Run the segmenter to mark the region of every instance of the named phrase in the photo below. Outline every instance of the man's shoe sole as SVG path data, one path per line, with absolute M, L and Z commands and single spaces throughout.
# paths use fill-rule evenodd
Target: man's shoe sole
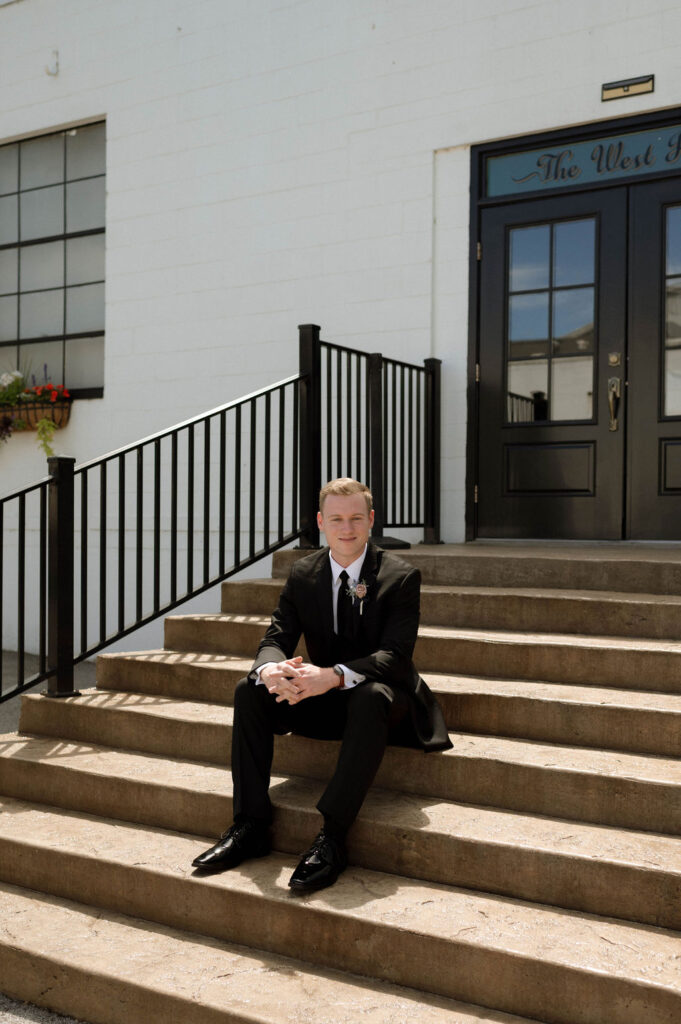
M 294 892 L 302 895 L 308 893 L 315 892 L 328 887 L 334 884 L 344 869 L 340 869 L 332 878 L 322 880 L 318 882 L 301 882 L 290 878 L 288 885 L 290 889 Z

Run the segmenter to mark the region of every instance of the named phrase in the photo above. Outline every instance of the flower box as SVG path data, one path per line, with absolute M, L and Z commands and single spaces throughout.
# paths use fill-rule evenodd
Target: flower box
M 3 410 L 13 418 L 13 427 L 14 431 L 27 430 L 36 430 L 40 419 L 47 419 L 54 423 L 57 428 L 66 426 L 70 416 L 72 399 L 61 399 L 54 402 L 20 402 Z

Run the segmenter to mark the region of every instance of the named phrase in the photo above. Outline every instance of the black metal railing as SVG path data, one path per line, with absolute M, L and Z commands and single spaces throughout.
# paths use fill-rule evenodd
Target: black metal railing
M 374 533 L 380 540 L 384 527 L 423 527 L 426 542 L 439 541 L 439 360 L 426 360 L 422 368 L 322 342 L 315 324 L 300 329 L 300 373 L 76 468 L 71 457 L 49 458 L 49 478 L 0 500 L 0 636 L 4 653 L 0 667 L 0 702 L 46 679 L 49 696 L 74 696 L 74 665 L 298 538 L 305 547 L 319 545 L 316 513 L 321 480 L 347 474 L 367 481 L 374 492 L 376 515 Z M 3 613 L 11 604 L 14 615 L 4 628 Z

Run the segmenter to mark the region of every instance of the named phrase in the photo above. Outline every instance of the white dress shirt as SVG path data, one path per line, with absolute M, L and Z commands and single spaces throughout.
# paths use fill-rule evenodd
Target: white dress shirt
M 362 565 L 366 555 L 367 545 L 365 545 L 361 555 L 347 567 L 342 566 L 329 554 L 332 577 L 332 597 L 334 630 L 337 634 L 337 613 L 338 601 L 341 585 L 340 576 L 341 572 L 346 571 L 350 582 L 355 585 L 359 582 Z M 349 689 L 364 681 L 366 677 L 349 669 L 344 664 L 338 664 L 344 674 L 344 689 Z M 257 684 L 265 684 L 260 677 L 261 672 L 267 667 L 275 663 L 270 662 L 260 666 L 257 672 Z

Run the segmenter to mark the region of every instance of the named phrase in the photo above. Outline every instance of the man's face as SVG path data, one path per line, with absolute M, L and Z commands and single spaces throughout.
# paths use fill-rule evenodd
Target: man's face
M 330 495 L 325 498 L 322 512 L 318 512 L 318 526 L 324 533 L 333 557 L 340 565 L 347 567 L 360 556 L 368 540 L 370 531 L 374 521 L 374 510 L 368 511 L 365 497 L 361 494 L 351 495 Z

